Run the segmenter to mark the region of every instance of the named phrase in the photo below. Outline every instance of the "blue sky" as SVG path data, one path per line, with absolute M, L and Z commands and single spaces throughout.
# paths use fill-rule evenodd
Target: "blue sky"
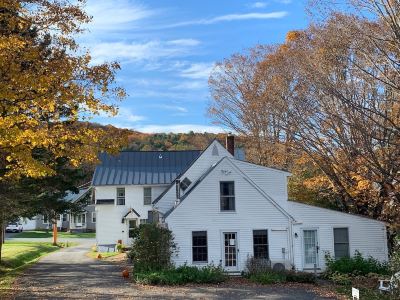
M 207 117 L 206 112 L 207 105 L 211 100 L 207 83 L 209 74 L 214 64 L 235 53 L 243 51 L 259 43 L 264 44 L 282 42 L 287 31 L 304 28 L 308 21 L 304 8 L 306 0 L 267 0 L 263 1 L 225 0 L 150 0 L 144 1 L 122 0 L 88 0 L 87 10 L 94 20 L 89 26 L 89 32 L 80 38 L 80 42 L 91 51 L 95 63 L 106 61 L 118 61 L 123 69 L 117 73 L 117 83 L 126 89 L 128 96 L 120 105 L 120 114 L 112 118 L 102 116 L 96 117 L 91 121 L 146 132 L 187 132 L 191 130 L 198 132 L 223 132 L 224 129 L 212 124 L 212 120 Z

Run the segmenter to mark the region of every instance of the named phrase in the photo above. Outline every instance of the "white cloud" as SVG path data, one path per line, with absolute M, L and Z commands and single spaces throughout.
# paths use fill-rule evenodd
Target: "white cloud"
M 168 125 L 147 125 L 136 127 L 135 126 L 135 130 L 145 133 L 170 133 L 168 132 L 177 133 L 186 133 L 190 131 L 204 133 L 202 132 L 219 133 L 226 131 L 222 128 L 217 126 L 213 126 L 194 124 L 170 124 Z
M 139 115 L 134 114 L 130 109 L 126 108 L 120 107 L 118 111 L 118 113 L 116 117 L 115 115 L 115 119 L 120 120 L 132 122 L 137 122 L 142 121 L 147 119 L 145 116 Z
M 106 61 L 122 60 L 133 61 L 141 61 L 156 60 L 161 58 L 183 56 L 192 53 L 193 47 L 201 43 L 199 41 L 192 39 L 180 39 L 182 40 L 162 41 L 155 40 L 141 43 L 131 42 L 132 43 L 124 42 L 105 42 L 89 45 L 91 49 L 91 54 L 93 59 L 93 63 L 100 63 Z
M 263 2 L 255 2 L 249 5 L 251 8 L 263 8 L 267 6 L 267 3 Z
M 231 14 L 214 17 L 212 18 L 195 20 L 182 22 L 177 23 L 163 26 L 163 28 L 172 28 L 193 25 L 206 25 L 213 24 L 221 22 L 236 21 L 242 20 L 261 19 L 276 19 L 283 18 L 289 14 L 285 11 L 276 11 L 278 12 L 262 13 L 255 13 L 235 14 Z
M 179 39 L 175 40 L 172 40 L 167 42 L 166 44 L 170 45 L 183 46 L 196 46 L 200 44 L 200 41 L 193 39 Z
M 85 9 L 88 14 L 94 18 L 88 26 L 90 31 L 103 30 L 126 30 L 128 24 L 132 25 L 138 21 L 147 18 L 156 14 L 156 12 L 147 8 L 141 4 L 127 0 L 116 0 L 112 1 L 106 0 L 89 0 Z
M 197 90 L 202 89 L 207 87 L 207 81 L 193 80 L 191 81 L 185 81 L 175 85 L 170 88 L 173 90 Z
M 208 79 L 211 72 L 215 65 L 214 63 L 193 63 L 188 67 L 182 70 L 180 76 L 187 78 L 196 79 Z
M 174 111 L 180 113 L 187 113 L 188 111 L 188 109 L 184 107 L 175 105 L 157 105 L 155 106 L 162 109 Z

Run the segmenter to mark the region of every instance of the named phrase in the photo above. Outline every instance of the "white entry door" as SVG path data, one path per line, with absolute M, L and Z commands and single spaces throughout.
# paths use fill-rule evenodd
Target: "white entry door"
M 312 229 L 308 230 L 303 230 L 304 250 L 304 268 L 314 268 L 314 265 L 319 268 L 318 249 L 319 249 L 318 242 L 318 234 L 317 236 L 318 231 L 315 229 Z
M 223 233 L 224 247 L 224 268 L 229 271 L 236 271 L 238 268 L 238 258 L 237 251 L 238 253 L 237 240 L 237 233 L 235 232 L 225 232 Z

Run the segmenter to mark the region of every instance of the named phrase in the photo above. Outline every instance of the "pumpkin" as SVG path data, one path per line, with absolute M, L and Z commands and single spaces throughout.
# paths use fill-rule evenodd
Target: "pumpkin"
M 129 271 L 126 269 L 125 268 L 122 272 L 122 276 L 125 278 L 129 278 Z
M 98 259 L 102 259 L 102 255 L 99 253 L 97 256 Z

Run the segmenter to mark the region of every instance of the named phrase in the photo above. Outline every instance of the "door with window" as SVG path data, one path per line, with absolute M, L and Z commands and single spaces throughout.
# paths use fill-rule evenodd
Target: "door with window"
M 229 271 L 236 271 L 238 268 L 238 250 L 237 233 L 235 232 L 224 232 L 223 235 L 223 245 L 224 259 L 224 268 Z
M 303 230 L 303 235 L 304 263 L 304 268 L 314 268 L 314 265 L 319 268 L 319 263 L 318 254 L 319 250 L 318 239 L 318 231 L 315 229 L 311 229 L 307 230 Z

